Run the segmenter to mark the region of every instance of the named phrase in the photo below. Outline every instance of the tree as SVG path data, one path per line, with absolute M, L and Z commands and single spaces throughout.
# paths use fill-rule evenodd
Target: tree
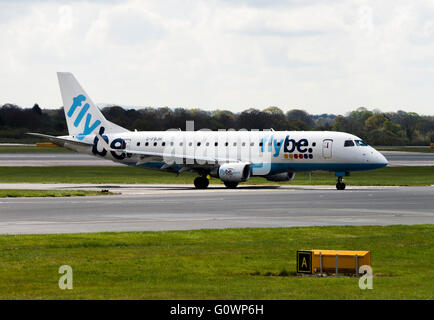
M 256 129 L 262 130 L 265 129 L 269 129 L 270 127 L 267 122 L 265 114 L 259 110 L 257 109 L 251 108 L 244 111 L 239 115 L 238 120 L 238 129 L 242 129 L 241 128 L 249 130 Z
M 332 130 L 334 131 L 338 131 L 350 133 L 360 137 L 364 139 L 366 138 L 366 132 L 365 132 L 363 124 L 353 119 L 342 116 L 337 116 L 334 121 L 332 125 Z
M 406 138 L 397 136 L 394 134 L 392 132 L 380 129 L 375 129 L 371 131 L 370 131 L 368 140 L 370 144 L 375 145 L 404 145 L 406 142 Z
M 293 122 L 296 120 L 298 120 L 303 122 L 308 126 L 306 127 L 311 128 L 313 127 L 315 123 L 311 115 L 306 112 L 307 111 L 297 109 L 293 109 L 293 110 L 288 111 L 286 115 L 289 122 Z
M 434 130 L 434 117 L 430 116 L 422 116 L 418 122 L 417 125 L 417 130 L 419 130 L 422 134 L 426 135 L 429 132 Z
M 374 114 L 374 113 L 370 111 L 364 107 L 359 107 L 359 108 L 351 112 L 350 111 L 349 118 L 358 121 L 363 124 L 364 124 L 366 120 Z
M 394 134 L 403 138 L 405 138 L 405 134 L 400 125 L 391 121 L 392 120 L 387 119 L 383 124 L 383 129 L 384 131 L 388 131 Z
M 420 117 L 417 113 L 411 112 L 408 113 L 401 110 L 397 112 L 394 120 L 405 130 L 406 135 L 410 142 L 413 138 L 417 125 L 418 121 Z
M 196 108 L 194 109 L 190 109 L 189 112 L 189 118 L 191 118 L 187 120 L 193 120 L 195 123 L 195 130 L 204 129 L 209 129 L 210 121 L 211 117 L 209 112 Z
M 109 106 L 111 107 L 107 107 L 103 108 L 102 112 L 105 117 L 110 121 L 119 125 L 123 127 L 128 127 L 129 125 L 129 121 L 126 110 L 123 108 L 119 106 Z
M 380 129 L 382 128 L 385 121 L 387 121 L 387 119 L 384 115 L 384 114 L 379 113 L 373 115 L 367 119 L 366 118 L 365 125 L 368 130 Z
M 269 127 L 274 129 L 277 130 L 284 130 L 288 128 L 288 124 L 284 114 L 282 110 L 280 108 L 273 106 L 267 108 L 262 111 L 263 112 L 267 122 L 269 123 Z
M 32 112 L 33 112 L 40 116 L 41 114 L 42 116 L 42 111 L 38 104 L 35 103 L 33 107 L 32 108 Z
M 211 118 L 211 125 L 210 129 L 214 130 L 221 129 L 226 129 L 235 128 L 236 126 L 236 115 L 231 112 L 232 111 L 224 110 L 218 110 L 214 112 L 213 111 Z

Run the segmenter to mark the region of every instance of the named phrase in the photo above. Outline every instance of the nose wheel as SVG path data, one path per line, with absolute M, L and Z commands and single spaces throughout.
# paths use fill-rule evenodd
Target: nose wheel
M 345 183 L 342 182 L 343 178 L 342 177 L 338 177 L 336 187 L 337 190 L 344 190 L 346 186 Z
M 230 181 L 232 182 L 225 181 L 224 184 L 227 188 L 231 189 L 235 189 L 238 185 L 238 182 L 234 182 Z
M 194 184 L 196 189 L 205 189 L 207 188 L 209 184 L 209 180 L 205 177 L 201 176 L 196 178 L 195 177 Z

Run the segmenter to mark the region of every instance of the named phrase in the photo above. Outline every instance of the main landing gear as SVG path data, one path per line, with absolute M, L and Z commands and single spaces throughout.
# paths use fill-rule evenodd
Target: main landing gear
M 206 189 L 209 185 L 209 179 L 206 177 L 208 176 L 198 176 L 200 177 L 196 177 L 194 181 L 194 185 L 196 189 Z M 239 183 L 237 182 L 229 181 L 225 181 L 224 184 L 227 188 L 232 189 L 238 188 L 237 187 Z
M 209 183 L 209 182 L 208 178 L 204 176 L 200 176 L 200 177 L 195 178 L 194 183 L 196 189 L 206 189 L 208 187 Z
M 338 190 L 344 190 L 346 186 L 345 183 L 342 182 L 343 178 L 344 177 L 339 176 L 337 181 L 336 188 Z

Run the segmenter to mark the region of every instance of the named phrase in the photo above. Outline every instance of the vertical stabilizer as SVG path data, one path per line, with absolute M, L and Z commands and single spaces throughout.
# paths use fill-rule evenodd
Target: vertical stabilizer
M 67 123 L 69 134 L 79 140 L 83 140 L 88 135 L 94 135 L 99 132 L 100 128 L 104 126 L 104 133 L 116 133 L 130 131 L 105 119 L 105 118 L 101 112 L 94 104 L 90 98 L 80 85 L 73 75 L 73 74 L 65 72 L 57 72 L 60 89 L 63 101 L 65 115 Z

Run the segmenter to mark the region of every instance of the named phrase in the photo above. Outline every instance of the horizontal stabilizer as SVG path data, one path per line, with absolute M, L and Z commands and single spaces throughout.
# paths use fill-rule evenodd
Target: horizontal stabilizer
M 54 143 L 55 144 L 64 147 L 66 143 L 69 144 L 81 146 L 88 146 L 93 145 L 90 143 L 82 142 L 65 138 L 48 135 L 44 134 L 36 133 L 26 133 L 29 135 L 35 136 L 47 139 Z

